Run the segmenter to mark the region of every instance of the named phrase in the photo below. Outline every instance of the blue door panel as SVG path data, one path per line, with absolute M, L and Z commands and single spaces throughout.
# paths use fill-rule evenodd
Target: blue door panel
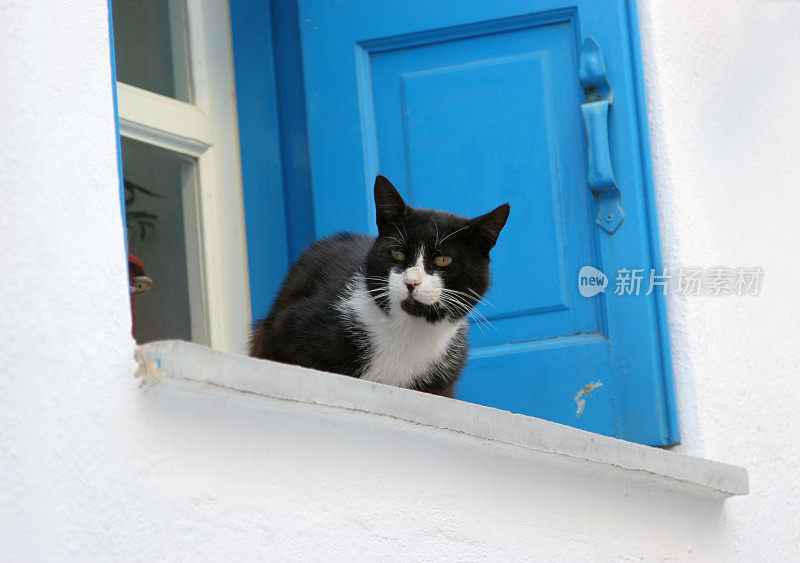
M 584 264 L 598 267 L 609 276 L 612 289 L 616 269 L 658 267 L 659 258 L 634 4 L 629 2 L 507 0 L 503 2 L 431 0 L 425 2 L 352 0 L 339 3 L 322 0 L 298 0 L 297 15 L 300 37 L 279 33 L 277 61 L 290 61 L 280 51 L 302 52 L 303 85 L 295 85 L 282 78 L 299 69 L 279 68 L 277 92 L 305 99 L 304 120 L 282 118 L 280 136 L 286 175 L 288 154 L 304 154 L 295 142 L 307 133 L 310 185 L 287 187 L 311 193 L 303 229 L 318 238 L 341 230 L 375 231 L 371 185 L 377 172 L 388 176 L 412 205 L 447 210 L 467 216 L 479 215 L 508 200 L 512 206 L 511 217 L 493 253 L 494 286 L 480 312 L 489 322 L 472 325 L 470 362 L 456 392 L 460 398 L 648 444 L 677 442 L 663 299 L 659 296 L 618 296 L 609 291 L 588 299 L 578 294 L 577 273 Z M 595 202 L 586 184 L 586 138 L 580 107 L 584 97 L 578 78 L 579 46 L 589 34 L 602 46 L 615 98 L 608 123 L 612 162 L 622 196 L 625 220 L 613 236 L 594 224 Z M 278 20 L 294 11 L 280 9 L 292 0 L 272 0 L 272 14 Z M 230 0 L 242 11 L 264 9 L 244 0 Z M 301 220 L 295 209 L 288 223 Z
M 520 412 L 575 427 L 584 428 L 607 435 L 616 435 L 617 422 L 614 412 L 614 378 L 610 378 L 609 343 L 602 335 L 591 334 L 509 345 L 478 348 L 471 353 L 468 367 L 459 384 L 462 399 L 515 412 Z M 488 374 L 493 384 L 487 387 L 484 381 Z

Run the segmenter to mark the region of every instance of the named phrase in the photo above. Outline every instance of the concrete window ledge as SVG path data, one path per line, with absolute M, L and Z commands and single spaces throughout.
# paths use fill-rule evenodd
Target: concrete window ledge
M 157 385 L 161 379 L 187 380 L 202 386 L 213 386 L 270 398 L 391 418 L 430 428 L 454 432 L 481 440 L 527 449 L 534 454 L 564 456 L 583 466 L 589 475 L 598 470 L 616 472 L 620 480 L 648 478 L 667 484 L 671 490 L 706 495 L 715 498 L 747 494 L 749 490 L 747 469 L 619 440 L 539 419 L 492 408 L 299 367 L 218 352 L 206 347 L 181 341 L 161 341 L 140 346 L 136 353 L 139 368 L 137 375 L 147 383 Z

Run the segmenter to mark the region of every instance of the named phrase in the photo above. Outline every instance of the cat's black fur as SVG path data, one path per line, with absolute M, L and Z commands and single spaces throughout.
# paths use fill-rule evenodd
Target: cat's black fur
M 467 326 L 463 319 L 489 288 L 489 253 L 507 219 L 510 208 L 507 203 L 487 214 L 471 220 L 448 213 L 407 207 L 391 183 L 380 175 L 375 181 L 375 199 L 379 234 L 377 238 L 359 234 L 341 233 L 313 243 L 291 268 L 268 316 L 256 322 L 249 355 L 357 377 L 367 374 L 377 345 L 369 329 L 352 310 L 342 307 L 341 303 L 358 291 L 357 282 L 363 276 L 367 294 L 388 319 L 390 315 L 415 317 L 437 327 L 444 327 L 446 322 L 459 327 L 449 340 L 441 356 L 402 385 L 422 391 L 450 396 L 466 360 L 467 342 Z M 388 278 L 393 270 L 398 276 L 415 265 L 420 245 L 424 245 L 424 268 L 427 275 L 438 275 L 447 290 L 457 291 L 461 305 L 441 303 L 424 304 L 407 294 L 394 298 L 402 310 L 396 310 L 389 295 L 399 296 L 396 284 L 395 292 L 388 295 Z M 452 262 L 445 267 L 437 267 L 433 260 L 439 255 L 452 257 Z M 403 262 L 392 258 L 391 250 L 401 250 L 406 256 Z

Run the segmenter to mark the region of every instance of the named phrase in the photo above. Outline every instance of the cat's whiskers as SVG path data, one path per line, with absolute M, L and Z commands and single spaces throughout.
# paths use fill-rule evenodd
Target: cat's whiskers
M 440 244 L 444 243 L 445 240 L 461 231 L 465 230 L 470 226 L 468 225 L 467 225 L 450 233 L 443 238 L 442 239 L 439 243 Z
M 400 244 L 405 245 L 407 241 L 407 233 L 405 233 L 405 228 L 403 225 L 403 232 L 400 231 L 400 227 L 396 224 L 392 224 L 396 229 L 397 230 L 399 235 L 402 239 L 402 243 L 401 241 Z
M 475 300 L 480 303 L 480 296 L 476 300 L 475 297 L 464 292 L 452 289 L 447 288 L 443 288 L 442 291 L 452 295 L 461 296 L 467 299 L 466 303 L 470 300 Z
M 486 318 L 484 314 L 477 310 L 473 309 L 470 314 L 471 314 L 474 321 L 478 322 L 483 323 L 489 326 L 495 330 L 498 329 Z
M 455 308 L 457 314 L 459 313 L 473 319 L 475 324 L 481 332 L 485 339 L 486 335 L 481 325 L 482 321 L 476 317 L 470 307 L 465 304 L 458 301 L 452 296 L 442 296 L 446 299 L 441 300 L 444 303 L 448 303 L 447 307 L 451 310 Z M 490 326 L 492 325 L 486 321 Z
M 481 325 L 481 323 L 476 322 L 475 324 L 481 332 L 483 337 L 486 338 L 486 334 Z M 473 319 L 475 318 L 473 317 L 472 317 Z
M 460 302 L 451 297 L 446 296 L 442 294 L 441 301 L 447 305 L 450 311 L 454 311 L 453 316 L 469 316 L 470 309 L 467 305 Z
M 494 307 L 494 306 L 487 302 L 477 294 L 473 295 L 469 295 L 463 292 L 452 289 L 442 288 L 442 292 L 450 295 L 454 298 L 458 298 L 459 300 L 463 301 L 465 305 L 469 305 L 470 309 L 474 309 L 480 316 L 481 312 L 473 308 L 479 303 L 485 303 Z
M 480 323 L 484 323 L 497 330 L 495 326 L 486 318 L 484 314 L 468 302 L 461 299 L 458 294 L 462 294 L 464 293 L 453 290 L 443 289 L 441 299 L 448 302 L 459 310 L 463 314 L 473 319 L 480 328 Z
M 394 241 L 399 245 L 402 247 L 405 246 L 405 242 L 393 236 L 388 236 L 387 234 L 386 238 Z
M 486 318 L 484 314 L 477 309 L 472 309 L 470 314 L 477 324 L 478 322 L 483 323 L 491 327 L 495 330 L 498 329 Z
M 467 288 L 467 289 L 473 296 L 477 298 L 479 302 L 484 303 L 494 308 L 498 308 L 496 306 L 487 300 L 472 289 L 471 288 Z
M 445 299 L 436 303 L 435 305 L 441 305 L 446 311 L 453 319 L 457 319 L 463 315 L 452 303 L 448 303 Z M 485 338 L 485 334 L 482 328 L 478 325 L 476 325 L 484 336 Z
M 465 313 L 469 312 L 470 307 L 469 304 L 459 300 L 457 297 L 443 293 L 440 297 L 441 300 L 448 303 L 452 305 L 458 306 L 459 309 L 463 309 L 464 314 Z
M 485 303 L 494 307 L 476 294 L 472 296 L 460 291 L 443 288 L 443 295 L 448 295 L 449 298 L 458 301 L 466 310 L 466 315 L 472 318 L 477 323 L 484 323 L 497 330 L 494 326 L 479 309 L 476 308 L 477 303 Z M 476 303 L 470 303 L 473 299 Z M 467 298 L 466 300 L 460 296 Z
M 453 310 L 453 308 L 444 301 L 441 300 L 434 303 L 434 308 L 438 309 L 441 307 L 454 318 L 458 316 L 457 312 Z
M 487 301 L 473 290 L 468 288 L 472 295 L 460 291 L 444 288 L 441 291 L 465 297 L 468 300 L 475 300 L 476 303 L 486 303 L 484 304 L 497 308 Z

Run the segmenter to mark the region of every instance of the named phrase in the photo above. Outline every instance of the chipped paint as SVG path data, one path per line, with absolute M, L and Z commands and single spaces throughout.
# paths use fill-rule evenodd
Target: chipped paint
M 589 395 L 595 389 L 602 386 L 604 384 L 600 381 L 592 382 L 583 387 L 577 394 L 574 399 L 576 403 L 577 407 L 576 416 L 579 417 L 583 414 L 585 408 L 586 402 L 585 396 Z
M 140 346 L 134 351 L 134 358 L 138 364 L 138 367 L 134 377 L 142 380 L 142 384 L 153 385 L 167 375 L 160 369 L 160 362 L 151 360 L 146 354 L 145 350 Z

